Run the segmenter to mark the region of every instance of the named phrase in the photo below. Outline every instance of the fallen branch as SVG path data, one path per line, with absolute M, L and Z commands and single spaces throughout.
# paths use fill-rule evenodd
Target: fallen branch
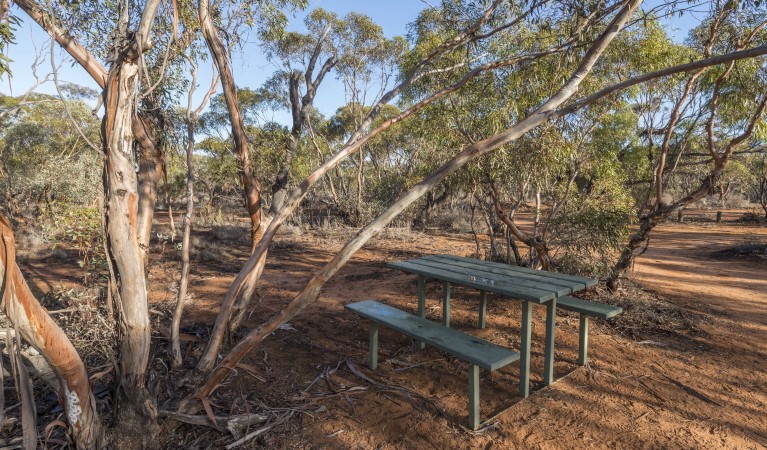
M 264 433 L 274 427 L 288 420 L 295 412 L 291 411 L 282 416 L 280 419 L 245 436 L 232 443 L 225 447 L 228 450 L 237 447 L 254 438 Z
M 246 414 L 234 416 L 215 416 L 216 423 L 212 423 L 207 415 L 194 415 L 184 414 L 172 411 L 160 410 L 159 416 L 180 422 L 192 425 L 210 427 L 222 431 L 222 428 L 216 424 L 224 424 L 224 428 L 230 432 L 236 438 L 241 437 L 244 430 L 253 425 L 267 422 L 272 417 L 268 414 Z

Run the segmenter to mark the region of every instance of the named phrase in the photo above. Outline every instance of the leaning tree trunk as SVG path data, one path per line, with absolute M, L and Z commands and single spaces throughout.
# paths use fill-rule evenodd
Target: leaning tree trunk
M 41 353 L 51 367 L 59 382 L 59 395 L 73 438 L 78 449 L 102 448 L 104 444 L 104 436 L 102 426 L 96 408 L 96 403 L 91 391 L 88 375 L 82 361 L 74 347 L 66 335 L 32 294 L 15 261 L 16 250 L 14 236 L 10 225 L 6 218 L 0 215 L 0 295 L 3 311 L 21 334 L 23 338 Z
M 255 248 L 263 232 L 262 228 L 261 191 L 260 185 L 254 175 L 249 153 L 249 146 L 246 132 L 238 101 L 237 90 L 225 48 L 213 23 L 208 0 L 199 0 L 199 16 L 202 33 L 220 74 L 223 91 L 232 127 L 232 135 L 234 143 L 233 152 L 240 163 L 240 175 L 243 186 L 246 205 L 251 222 L 251 251 Z
M 261 202 L 261 188 L 254 175 L 249 155 L 249 147 L 243 119 L 239 107 L 236 87 L 225 48 L 213 24 L 208 0 L 200 0 L 198 12 L 203 35 L 214 60 L 219 73 L 222 87 L 230 118 L 234 143 L 233 151 L 240 162 L 240 173 L 249 216 L 251 221 L 251 252 L 254 251 L 263 234 Z M 216 321 L 206 350 L 198 363 L 197 370 L 206 374 L 215 364 L 218 350 L 222 343 L 229 325 L 233 307 L 233 303 L 225 303 L 222 307 Z M 238 296 L 238 304 L 253 296 L 260 273 L 258 272 L 249 277 Z

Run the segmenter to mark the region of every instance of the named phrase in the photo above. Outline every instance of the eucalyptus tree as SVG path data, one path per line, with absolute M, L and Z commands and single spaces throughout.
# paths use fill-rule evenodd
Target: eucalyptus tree
M 657 158 L 653 163 L 652 202 L 640 219 L 639 229 L 632 234 L 612 269 L 608 281 L 608 286 L 615 289 L 635 258 L 637 249 L 647 245 L 652 230 L 672 213 L 713 193 L 735 156 L 745 148 L 762 145 L 764 137 L 760 130 L 765 127 L 764 115 L 767 104 L 767 75 L 758 60 L 748 59 L 741 61 L 731 61 L 722 66 L 698 68 L 679 84 L 683 87 L 674 99 L 670 114 L 662 130 L 662 139 Z M 702 56 L 708 57 L 715 52 L 737 52 L 751 46 L 764 46 L 767 42 L 767 22 L 764 18 L 767 10 L 764 5 L 755 4 L 748 8 L 738 8 L 735 2 L 727 2 L 721 5 L 714 5 L 709 18 L 691 32 L 691 43 Z M 702 178 L 688 191 L 673 199 L 667 191 L 668 179 L 673 176 L 691 134 L 699 136 L 705 142 L 703 154 L 691 155 L 696 165 L 705 167 Z M 679 121 L 683 111 L 692 108 L 700 108 L 700 112 L 691 114 L 704 120 Z M 669 158 L 672 143 L 676 144 L 677 158 Z
M 165 77 L 172 46 L 181 47 L 187 45 L 191 35 L 182 33 L 186 40 L 176 39 L 179 11 L 173 6 L 161 8 L 159 1 L 149 0 L 141 5 L 125 1 L 105 5 L 98 2 L 41 4 L 27 0 L 15 2 L 28 16 L 44 28 L 46 32 L 82 66 L 103 90 L 102 144 L 106 162 L 105 169 L 106 217 L 110 257 L 116 266 L 115 275 L 119 284 L 118 302 L 120 335 L 119 376 L 117 383 L 117 424 L 128 428 L 142 426 L 153 421 L 157 413 L 154 403 L 146 388 L 145 379 L 150 348 L 150 331 L 144 261 L 148 244 L 148 227 L 140 223 L 151 223 L 153 201 L 143 202 L 153 189 L 140 189 L 139 178 L 144 170 L 152 170 L 149 165 L 139 164 L 133 154 L 134 141 L 149 155 L 156 154 L 155 144 L 143 118 L 134 114 L 143 98 L 147 99 Z M 73 394 L 65 405 L 70 425 L 79 448 L 96 447 L 102 440 L 98 416 L 90 408 L 88 380 L 79 378 L 84 371 L 61 370 L 54 358 L 43 351 L 61 377 L 62 391 Z M 47 339 L 43 329 L 30 338 L 33 345 L 44 347 L 40 339 Z M 80 361 L 75 355 L 68 355 L 70 365 Z M 154 27 L 160 9 L 161 25 Z M 187 31 L 195 27 L 185 25 Z M 108 71 L 102 63 L 110 65 Z M 154 45 L 164 41 L 164 46 Z
M 308 33 L 291 32 L 274 39 L 265 39 L 265 49 L 269 58 L 278 63 L 281 68 L 265 86 L 272 94 L 273 105 L 287 107 L 291 113 L 292 122 L 290 137 L 280 169 L 272 186 L 272 203 L 269 212 L 275 216 L 288 196 L 290 170 L 318 90 L 324 79 L 333 72 L 343 83 L 347 108 L 356 121 L 351 125 L 353 131 L 365 115 L 364 110 L 366 102 L 375 102 L 377 96 L 374 91 L 385 88 L 392 77 L 399 58 L 405 50 L 405 41 L 401 38 L 386 39 L 382 29 L 370 17 L 356 13 L 351 13 L 342 18 L 333 13 L 318 8 L 308 14 L 304 22 Z M 362 193 L 360 186 L 365 156 L 361 151 L 360 156 L 357 196 L 360 204 Z
M 562 215 L 579 210 L 573 203 L 582 203 L 585 197 L 574 195 L 573 182 L 591 175 L 591 162 L 601 157 L 592 149 L 603 144 L 591 142 L 590 136 L 603 120 L 615 111 L 611 105 L 596 111 L 574 115 L 530 132 L 527 136 L 470 165 L 468 170 L 450 178 L 460 183 L 464 192 L 472 192 L 477 204 L 481 205 L 491 240 L 491 257 L 498 257 L 494 238 L 497 218 L 507 226 L 507 250 L 516 251 L 515 239 L 529 248 L 529 264 L 550 267 L 551 239 L 561 243 L 569 242 L 565 236 L 546 234 L 564 229 L 550 225 L 561 224 Z M 575 62 L 571 54 L 555 52 L 550 57 L 508 70 L 502 69 L 480 75 L 426 109 L 433 133 L 452 137 L 453 143 L 446 146 L 446 150 L 461 143 L 469 145 L 493 135 L 504 129 L 510 121 L 516 120 L 545 101 L 551 86 L 559 82 L 562 70 L 573 70 Z M 515 51 L 538 52 L 543 44 L 554 46 L 584 31 L 576 21 L 568 27 L 544 22 L 538 28 L 530 27 L 522 31 L 514 46 L 491 40 L 477 47 L 469 58 L 501 58 Z M 434 72 L 408 90 L 408 98 L 411 102 L 439 86 L 458 81 L 460 76 L 449 70 Z M 447 33 L 441 14 L 425 14 L 418 22 L 417 46 L 428 45 L 434 36 Z M 622 44 L 640 46 L 644 43 L 636 38 L 636 32 L 629 32 L 619 37 L 614 45 L 602 57 L 606 64 L 623 67 L 632 54 L 622 50 Z M 531 195 L 535 198 L 534 225 L 531 231 L 518 227 L 513 214 Z M 618 79 L 614 72 L 597 69 L 584 84 L 584 88 Z M 465 55 L 455 54 L 450 64 L 468 64 Z M 508 213 L 501 209 L 501 197 L 507 197 L 512 206 Z M 580 227 L 596 224 L 592 221 L 580 221 Z M 543 202 L 549 202 L 548 212 L 543 215 Z M 567 233 L 574 237 L 576 228 L 569 228 Z M 488 192 L 491 202 L 486 202 Z
M 320 85 L 340 59 L 337 50 L 340 41 L 344 39 L 343 22 L 333 13 L 320 9 L 316 9 L 308 14 L 304 21 L 308 33 L 288 32 L 280 36 L 264 37 L 264 48 L 268 58 L 282 68 L 273 76 L 270 88 L 276 104 L 286 106 L 290 109 L 292 123 L 288 143 L 277 174 L 271 188 L 272 196 L 270 210 L 272 216 L 277 213 L 287 197 L 291 167 L 301 141 L 303 129 Z

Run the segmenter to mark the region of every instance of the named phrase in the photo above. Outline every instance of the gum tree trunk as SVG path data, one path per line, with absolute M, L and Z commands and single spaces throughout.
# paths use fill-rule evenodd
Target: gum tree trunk
M 105 156 L 105 175 L 106 225 L 110 256 L 114 261 L 119 282 L 118 311 L 118 327 L 120 334 L 118 370 L 119 376 L 116 396 L 117 424 L 131 430 L 153 423 L 157 413 L 154 403 L 145 386 L 145 375 L 147 370 L 151 340 L 144 258 L 146 246 L 142 248 L 142 234 L 139 228 L 139 192 L 135 158 L 133 153 L 134 135 L 134 113 L 136 106 L 140 74 L 138 60 L 141 54 L 152 45 L 149 37 L 160 0 L 147 0 L 138 27 L 133 37 L 117 53 L 106 80 L 104 92 L 104 116 L 102 120 L 102 140 Z M 128 10 L 121 10 L 117 31 L 125 38 L 131 34 L 128 29 L 129 15 Z
M 144 251 L 141 247 L 138 217 L 138 183 L 133 152 L 133 115 L 139 71 L 137 62 L 123 59 L 117 61 L 110 71 L 105 92 L 105 113 L 102 125 L 102 131 L 106 163 L 105 170 L 106 190 L 107 226 L 110 254 L 114 260 L 117 271 L 120 289 L 118 301 L 120 343 L 118 409 L 129 414 L 136 411 L 153 418 L 155 413 L 147 400 L 148 394 L 145 389 L 145 373 L 148 363 L 150 344 L 150 327 L 148 311 L 146 280 L 144 274 Z
M 149 243 L 151 236 L 151 230 L 157 198 L 157 187 L 163 167 L 162 155 L 156 145 L 153 131 L 148 121 L 134 114 L 132 126 L 135 138 L 139 145 L 140 151 L 139 159 L 138 186 L 139 199 L 138 206 L 138 226 L 139 245 L 144 254 L 144 265 L 147 263 Z
M 200 0 L 198 11 L 203 35 L 217 67 L 221 82 L 230 118 L 234 143 L 233 152 L 240 162 L 240 175 L 244 190 L 244 195 L 248 212 L 251 222 L 251 252 L 254 251 L 263 234 L 261 200 L 261 188 L 254 175 L 249 155 L 249 146 L 242 116 L 240 111 L 236 88 L 226 51 L 213 23 L 208 0 Z M 211 369 L 215 363 L 218 349 L 223 342 L 232 312 L 233 303 L 225 303 L 217 319 L 206 350 L 200 359 L 197 368 L 199 372 L 205 373 Z M 253 295 L 261 271 L 248 278 L 239 294 L 241 298 L 250 299 Z

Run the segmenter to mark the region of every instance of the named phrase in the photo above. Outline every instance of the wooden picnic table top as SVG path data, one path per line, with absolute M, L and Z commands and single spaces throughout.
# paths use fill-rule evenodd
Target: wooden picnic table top
M 575 292 L 597 284 L 597 280 L 573 275 L 543 271 L 451 255 L 432 255 L 410 260 L 387 263 L 389 267 L 461 285 L 536 303 L 545 303 L 554 298 Z

